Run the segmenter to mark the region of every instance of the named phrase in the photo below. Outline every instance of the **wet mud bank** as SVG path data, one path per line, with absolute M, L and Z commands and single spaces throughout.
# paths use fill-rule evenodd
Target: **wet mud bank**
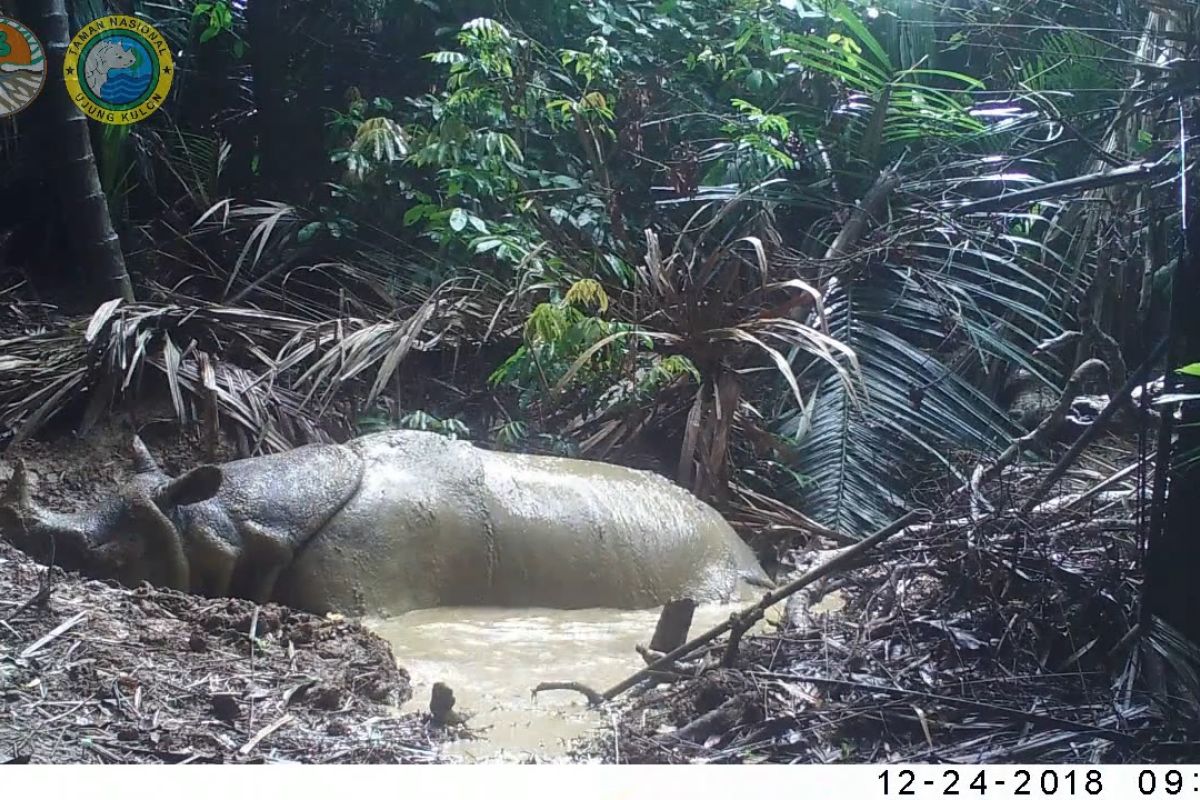
M 388 644 L 355 622 L 321 618 L 280 607 L 223 599 L 215 600 L 148 588 L 128 590 L 42 566 L 0 542 L 0 763 L 253 763 L 294 761 L 310 763 L 407 763 L 436 761 L 441 732 L 420 713 L 400 713 L 400 706 L 412 696 L 408 673 L 397 666 Z

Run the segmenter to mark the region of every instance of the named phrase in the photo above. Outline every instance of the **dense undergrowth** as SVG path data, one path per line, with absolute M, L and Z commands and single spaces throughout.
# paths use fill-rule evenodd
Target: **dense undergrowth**
M 269 19 L 293 18 L 296 28 L 265 40 L 263 22 L 234 3 L 177 3 L 140 9 L 179 43 L 187 71 L 169 109 L 143 128 L 97 132 L 97 160 L 144 308 L 105 308 L 67 334 L 61 324 L 10 344 L 6 385 L 24 387 L 2 407 L 6 426 L 28 434 L 90 387 L 101 403 L 147 376 L 165 375 L 183 413 L 188 394 L 250 431 L 254 447 L 279 448 L 342 400 L 348 428 L 406 423 L 521 447 L 653 463 L 705 497 L 763 524 L 864 532 L 912 501 L 912 463 L 935 475 L 952 468 L 954 451 L 999 452 L 1018 431 L 1005 412 L 1017 378 L 1055 388 L 1078 362 L 1098 354 L 1111 368 L 1091 389 L 1113 391 L 1146 347 L 1178 212 L 1151 182 L 1179 168 L 1169 85 L 1186 63 L 1190 15 L 1151 7 L 1119 10 L 1102 3 L 991 8 L 815 2 L 515 3 L 504 12 L 404 2 L 357 4 L 332 12 L 327 56 L 298 45 L 319 4 L 271 0 Z M 405 369 L 414 353 L 449 350 L 457 370 L 440 398 L 407 387 L 429 382 Z M 9 247 L 10 283 L 50 253 Z M 12 182 L 41 180 L 18 136 Z M 1164 66 L 1149 78 L 1131 64 L 1153 52 Z M 24 246 L 44 220 L 11 229 Z M 266 103 L 295 125 L 284 139 Z M 385 68 L 396 55 L 413 69 L 398 75 Z M 277 150 L 312 157 L 277 165 Z M 52 347 L 51 368 L 33 354 Z

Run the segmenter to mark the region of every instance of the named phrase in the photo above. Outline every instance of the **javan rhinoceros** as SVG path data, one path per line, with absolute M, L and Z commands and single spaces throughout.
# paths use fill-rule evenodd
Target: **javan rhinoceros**
M 234 595 L 317 611 L 394 614 L 413 609 L 449 605 L 647 608 L 684 596 L 703 601 L 740 599 L 769 581 L 749 548 L 715 510 L 661 476 L 605 463 L 489 451 L 432 433 L 395 431 L 364 436 L 340 445 L 309 445 L 289 452 L 197 468 L 176 479 L 164 474 L 140 440 L 134 439 L 136 475 L 122 491 L 93 511 L 67 515 L 42 509 L 31 501 L 23 464 L 19 464 L 0 504 L 0 529 L 19 546 L 54 541 L 61 563 L 72 563 L 91 574 L 135 585 L 142 582 L 215 596 Z

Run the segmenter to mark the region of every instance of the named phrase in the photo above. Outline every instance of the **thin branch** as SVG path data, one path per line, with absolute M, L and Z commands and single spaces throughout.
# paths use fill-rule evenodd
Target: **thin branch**
M 1165 350 L 1166 342 L 1164 338 L 1155 347 L 1147 359 L 1128 379 L 1092 423 L 1080 436 L 1033 492 L 1027 497 L 1019 512 L 1024 515 L 1028 514 L 1037 506 L 1039 501 L 1046 493 L 1076 461 L 1087 447 L 1105 430 L 1109 424 L 1128 402 L 1134 388 L 1146 380 L 1155 363 Z
M 960 216 L 966 214 L 1000 210 L 1044 200 L 1062 197 L 1082 191 L 1092 190 L 1130 183 L 1148 182 L 1171 173 L 1176 167 L 1165 160 L 1151 164 L 1141 163 L 1117 169 L 1067 179 L 977 200 L 965 202 L 949 210 L 953 216 Z
M 920 510 L 910 512 L 859 543 L 841 550 L 838 554 L 802 576 L 783 586 L 766 594 L 757 604 L 742 612 L 733 614 L 730 618 L 661 657 L 602 693 L 598 693 L 576 682 L 551 684 L 543 683 L 534 691 L 558 688 L 578 691 L 588 696 L 591 705 L 596 706 L 613 699 L 639 683 L 652 673 L 661 670 L 713 641 L 723 634 L 740 628 L 744 631 L 761 619 L 767 609 L 812 583 L 851 563 L 884 541 L 902 531 L 919 519 L 928 518 L 928 513 Z

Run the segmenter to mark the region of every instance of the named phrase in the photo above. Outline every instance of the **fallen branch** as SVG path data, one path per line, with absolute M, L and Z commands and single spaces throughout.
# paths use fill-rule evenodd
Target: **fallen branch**
M 1026 499 L 1020 510 L 1020 514 L 1027 515 L 1037 506 L 1039 501 L 1047 492 L 1077 460 L 1086 448 L 1106 429 L 1109 424 L 1128 402 L 1135 387 L 1146 380 L 1155 363 L 1165 350 L 1167 340 L 1161 339 L 1150 355 L 1138 369 L 1128 377 L 1125 383 L 1095 419 L 1085 430 L 1033 492 Z
M 998 210 L 1069 195 L 1081 191 L 1094 190 L 1128 183 L 1147 182 L 1173 171 L 1176 167 L 1169 162 L 1163 161 L 1150 164 L 1142 163 L 1102 172 L 1075 177 L 1030 188 L 963 203 L 953 208 L 950 212 L 956 216 L 964 214 Z
M 294 719 L 292 714 L 286 714 L 262 729 L 251 739 L 238 750 L 239 754 L 243 756 L 247 755 L 262 741 L 267 737 Z
M 674 740 L 701 744 L 711 736 L 728 731 L 739 723 L 746 715 L 751 699 L 748 694 L 739 694 L 730 698 L 716 708 L 702 715 L 675 731 L 658 736 L 660 742 L 669 743 Z
M 663 607 L 648 649 L 663 653 L 668 652 L 685 643 L 691 626 L 696 604 L 690 597 L 669 602 Z
M 1025 450 L 1036 447 L 1048 441 L 1052 432 L 1065 418 L 1075 397 L 1079 394 L 1084 380 L 1089 372 L 1100 369 L 1109 369 L 1105 363 L 1096 359 L 1090 359 L 1077 367 L 1063 388 L 1055 408 L 1042 421 L 1035 429 L 1025 435 L 1014 440 L 1011 444 L 992 465 L 984 469 L 977 469 L 972 478 L 970 486 L 973 494 L 978 494 L 983 484 L 993 480 Z
M 744 611 L 732 614 L 730 618 L 659 658 L 602 693 L 577 682 L 540 683 L 534 692 L 559 689 L 577 691 L 587 696 L 591 706 L 598 706 L 620 695 L 654 673 L 660 671 L 711 642 L 727 632 L 738 631 L 736 639 L 761 619 L 768 608 L 836 570 L 853 562 L 879 544 L 904 530 L 915 521 L 929 516 L 926 511 L 912 511 L 874 534 L 843 550 L 817 567 L 782 587 L 769 592 L 757 603 Z
M 24 659 L 33 655 L 54 640 L 87 618 L 87 612 L 79 612 L 79 613 L 62 623 L 32 644 L 19 654 L 19 658 Z
M 585 695 L 588 699 L 590 706 L 597 706 L 603 703 L 605 699 L 598 692 L 583 684 L 578 682 L 541 682 L 531 692 L 531 696 L 535 698 L 540 693 L 544 691 L 551 691 L 560 690 L 575 691 Z

